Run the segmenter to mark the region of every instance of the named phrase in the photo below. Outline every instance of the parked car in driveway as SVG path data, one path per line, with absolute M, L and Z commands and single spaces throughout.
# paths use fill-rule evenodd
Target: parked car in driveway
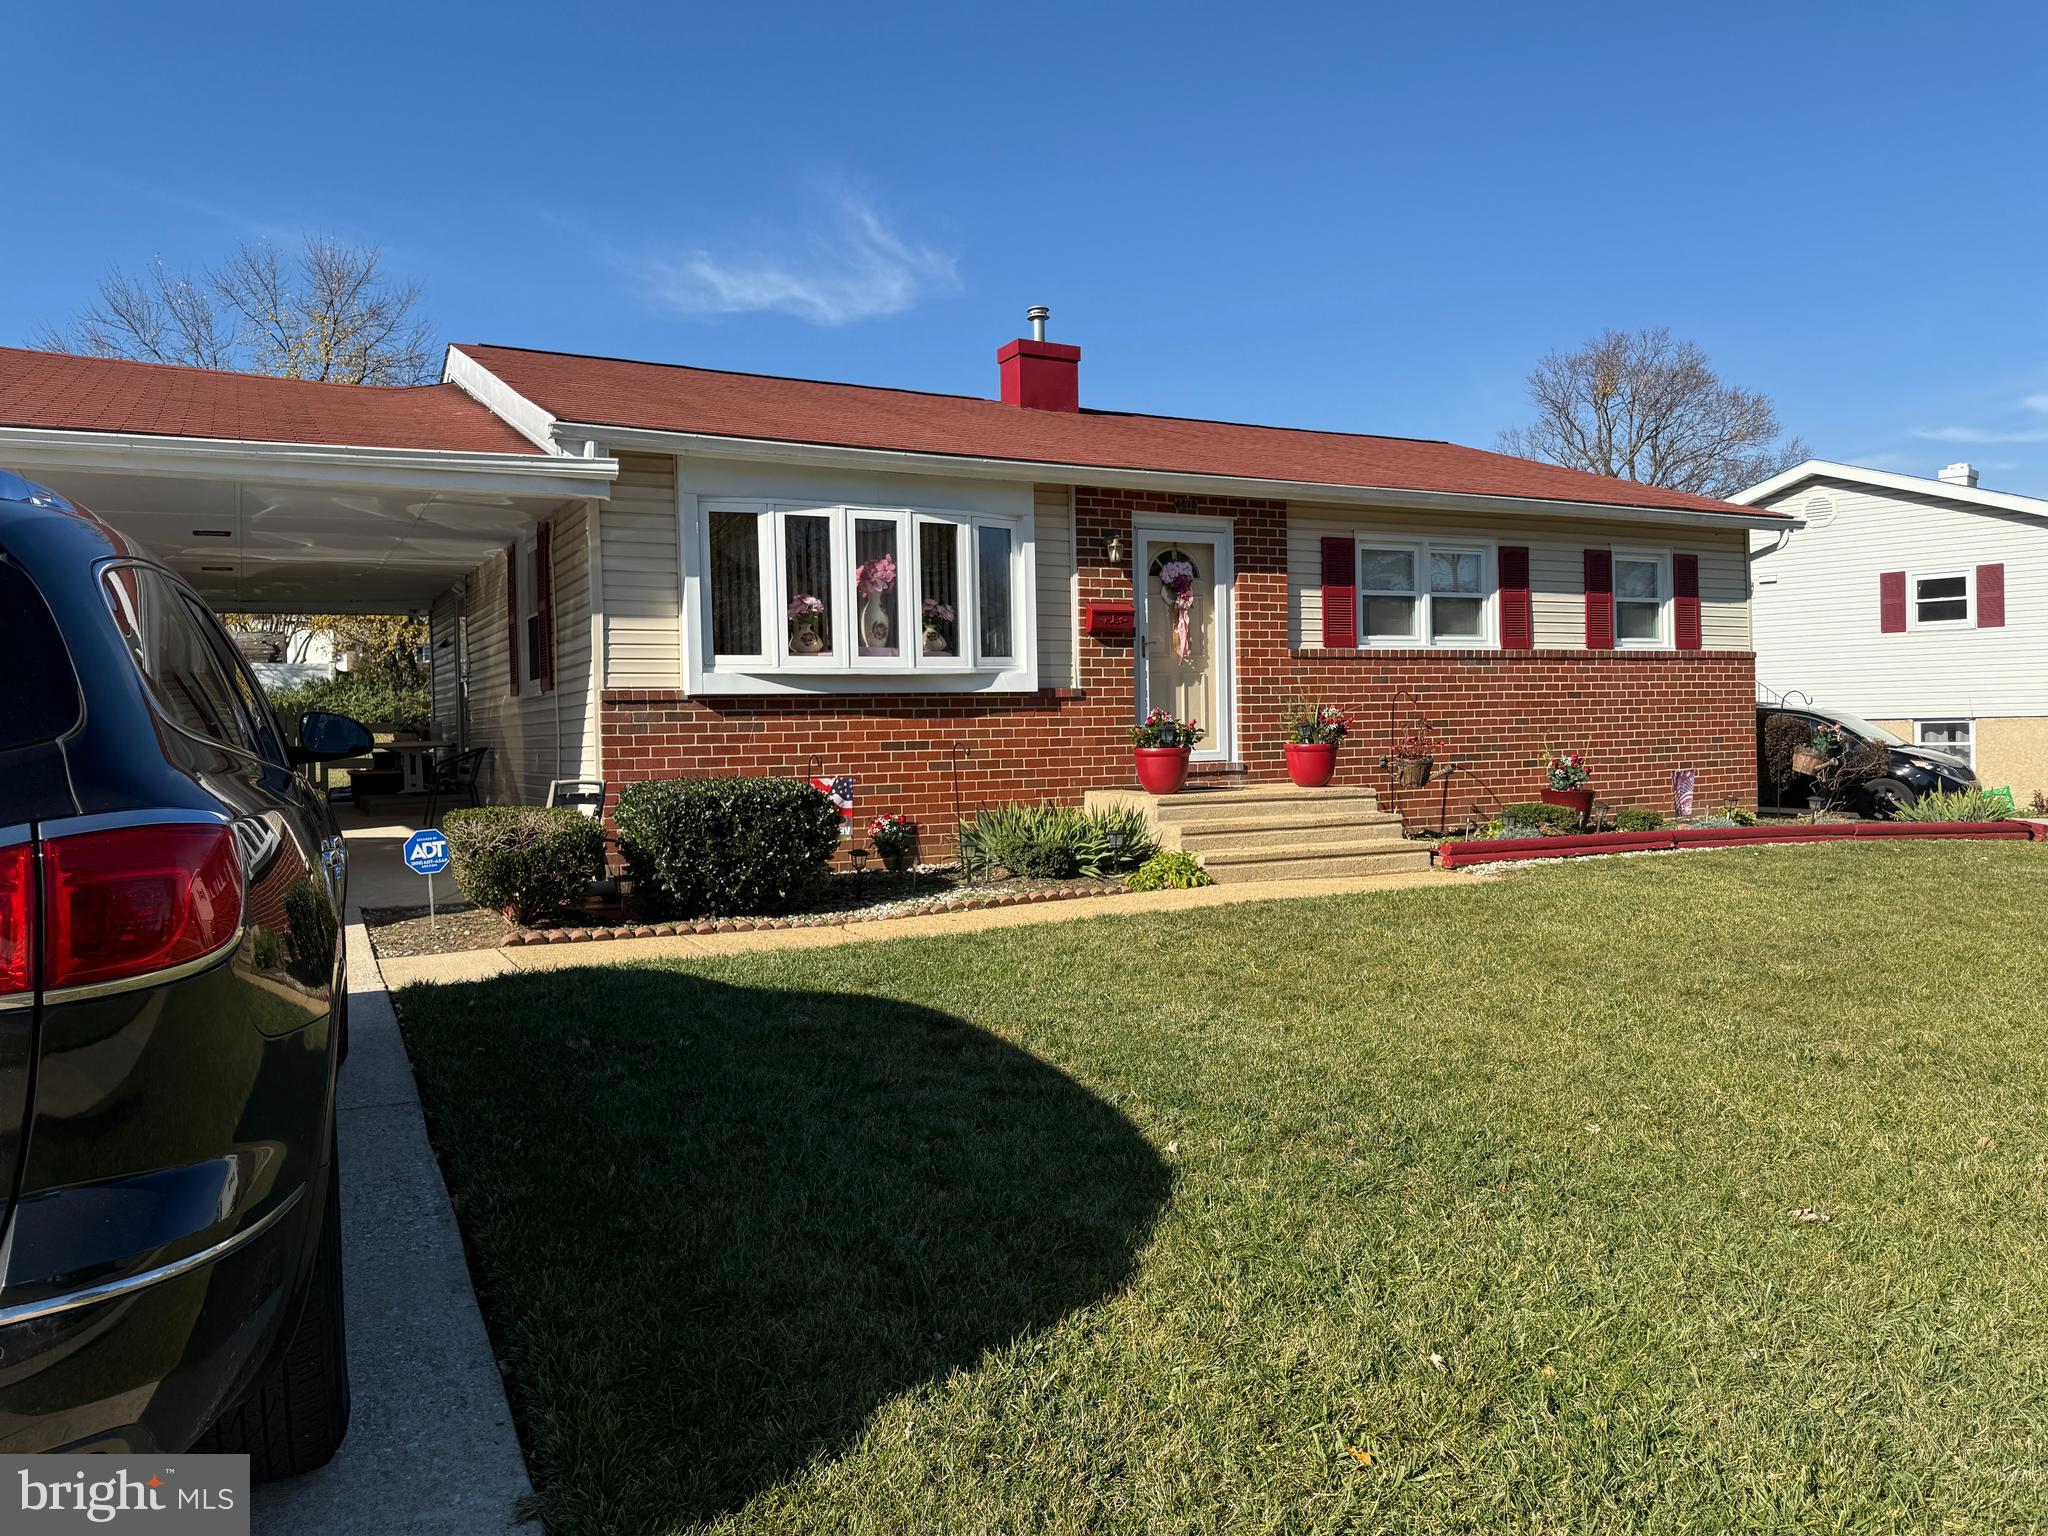
M 1978 788 L 1978 780 L 1970 767 L 1959 759 L 1909 743 L 1891 731 L 1857 717 L 1812 706 L 1771 705 L 1757 709 L 1758 795 L 1761 810 L 1805 810 L 1816 788 L 1811 776 L 1794 770 L 1775 774 L 1770 758 L 1771 722 L 1788 717 L 1798 721 L 1810 733 L 1837 726 L 1848 737 L 1873 744 L 1886 753 L 1886 771 L 1858 787 L 1852 808 L 1869 815 L 1887 817 L 1936 790 L 1953 792 Z
M 333 1089 L 347 1034 L 341 926 L 346 857 L 326 803 L 299 769 L 369 745 L 362 726 L 337 715 L 307 715 L 290 743 L 219 619 L 174 575 L 65 498 L 0 470 L 0 1454 L 84 1449 L 247 1452 L 257 1478 L 308 1469 L 330 1458 L 348 1427 Z

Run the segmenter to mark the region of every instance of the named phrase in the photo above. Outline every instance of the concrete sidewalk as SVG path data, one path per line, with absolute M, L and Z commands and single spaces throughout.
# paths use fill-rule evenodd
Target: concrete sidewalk
M 353 1404 L 350 1434 L 334 1461 L 314 1474 L 253 1489 L 252 1529 L 263 1536 L 392 1536 L 396 1533 L 498 1536 L 513 1522 L 515 1502 L 531 1490 L 489 1339 L 478 1311 L 450 1201 L 431 1147 L 397 1022 L 365 930 L 358 919 L 347 928 L 351 1040 L 337 1090 L 339 1154 L 342 1170 L 344 1285 Z
M 714 957 L 761 951 L 811 949 L 1136 914 L 1189 911 L 1248 902 L 1299 899 L 1438 886 L 1472 887 L 1479 878 L 1431 870 L 1389 875 L 1337 879 L 1264 881 L 1212 886 L 1194 890 L 1135 893 L 1013 907 L 948 912 L 843 925 L 496 948 L 383 960 L 386 981 L 393 989 L 416 983 L 457 983 L 526 971 L 634 962 L 671 957 Z

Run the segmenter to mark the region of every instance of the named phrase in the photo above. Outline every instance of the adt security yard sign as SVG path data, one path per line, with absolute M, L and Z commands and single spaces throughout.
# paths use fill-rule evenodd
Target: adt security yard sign
M 437 926 L 432 876 L 446 870 L 450 861 L 448 842 L 444 834 L 437 829 L 423 829 L 412 834 L 406 840 L 403 850 L 404 861 L 410 869 L 428 878 L 430 924 Z

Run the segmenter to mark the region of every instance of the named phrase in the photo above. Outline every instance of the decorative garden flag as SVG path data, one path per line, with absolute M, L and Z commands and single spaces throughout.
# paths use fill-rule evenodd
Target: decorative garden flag
M 840 817 L 840 836 L 843 840 L 852 838 L 852 822 L 855 793 L 855 781 L 852 775 L 841 775 L 832 778 L 814 777 L 809 780 L 812 786 L 830 797 Z
M 1673 773 L 1673 801 L 1675 814 L 1681 818 L 1693 814 L 1696 777 L 1695 770 L 1686 767 Z

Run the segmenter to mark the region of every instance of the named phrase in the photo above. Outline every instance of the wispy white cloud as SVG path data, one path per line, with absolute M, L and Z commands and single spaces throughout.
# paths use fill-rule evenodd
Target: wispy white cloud
M 1926 441 L 1966 444 L 2030 443 L 2048 442 L 2048 428 L 1998 429 L 1958 425 L 1930 428 L 1913 428 L 1909 434 L 1915 438 Z
M 931 294 L 953 291 L 958 285 L 956 258 L 934 247 L 901 237 L 868 203 L 849 195 L 836 198 L 827 230 L 774 250 L 735 254 L 695 248 L 676 254 L 628 259 L 625 264 L 639 277 L 652 303 L 681 315 L 694 316 L 752 313 L 785 313 L 822 326 L 839 326 L 903 313 Z
M 2022 409 L 2041 414 L 2048 414 L 2048 393 L 2034 393 L 2023 397 L 2019 403 Z

